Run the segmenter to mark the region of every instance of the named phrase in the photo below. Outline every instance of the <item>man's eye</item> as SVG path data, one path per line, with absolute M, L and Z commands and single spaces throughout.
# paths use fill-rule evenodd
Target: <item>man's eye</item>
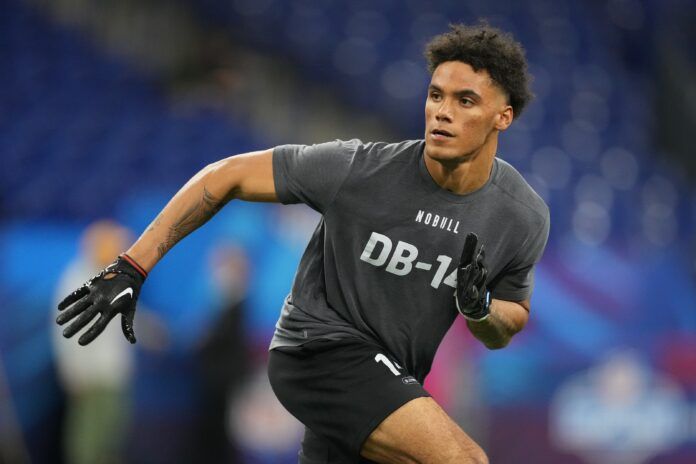
M 441 98 L 439 94 L 435 93 L 431 93 L 430 96 L 432 100 L 436 100 L 436 101 L 440 99 Z
M 473 102 L 471 99 L 467 98 L 462 98 L 460 101 L 461 104 L 465 106 L 469 106 L 473 104 Z

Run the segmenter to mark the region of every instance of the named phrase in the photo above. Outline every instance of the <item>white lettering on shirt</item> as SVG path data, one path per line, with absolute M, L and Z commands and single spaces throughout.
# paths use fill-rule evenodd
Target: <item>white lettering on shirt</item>
M 430 263 L 416 261 L 419 253 L 418 249 L 415 245 L 399 240 L 394 247 L 391 239 L 385 235 L 376 232 L 372 232 L 359 259 L 378 268 L 386 263 L 393 247 L 394 251 L 385 268 L 387 272 L 399 276 L 407 276 L 414 268 L 420 271 L 430 271 L 434 265 Z M 443 283 L 456 289 L 456 279 L 457 269 L 455 264 L 453 269 L 449 270 L 450 265 L 453 261 L 451 257 L 444 255 L 440 255 L 436 258 L 438 265 L 430 282 L 430 286 L 436 289 Z M 381 244 L 381 250 L 376 253 L 377 244 Z
M 418 210 L 414 221 L 420 223 L 436 228 L 438 227 L 442 230 L 446 230 L 455 234 L 459 234 L 459 229 L 460 221 L 458 220 L 455 222 L 453 218 L 443 216 L 422 210 Z

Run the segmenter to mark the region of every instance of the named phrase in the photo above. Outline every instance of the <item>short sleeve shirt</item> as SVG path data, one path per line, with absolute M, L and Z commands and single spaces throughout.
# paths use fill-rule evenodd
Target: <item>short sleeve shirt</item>
M 357 139 L 312 145 L 285 145 L 274 148 L 273 165 L 276 194 L 283 204 L 303 202 L 323 215 L 302 257 L 290 293 L 285 300 L 270 348 L 297 346 L 311 340 L 357 337 L 383 346 L 421 381 L 429 371 L 438 346 L 457 315 L 453 297 L 456 284 L 456 269 L 467 232 L 475 232 L 486 248 L 485 263 L 488 269 L 487 285 L 493 298 L 512 301 L 526 300 L 532 293 L 534 267 L 542 255 L 549 233 L 549 208 L 511 165 L 496 157 L 488 182 L 482 188 L 465 195 L 454 194 L 440 187 L 429 174 L 423 156 L 424 140 L 416 140 L 397 143 L 363 143 Z

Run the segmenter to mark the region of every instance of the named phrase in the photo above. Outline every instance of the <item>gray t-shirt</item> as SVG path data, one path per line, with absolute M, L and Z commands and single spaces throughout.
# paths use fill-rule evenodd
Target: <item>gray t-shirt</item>
M 284 303 L 270 348 L 301 345 L 311 340 L 356 337 L 378 344 L 395 356 L 409 372 L 422 382 L 429 371 L 438 346 L 457 315 L 453 297 L 456 281 L 456 269 L 467 233 L 475 232 L 486 246 L 485 262 L 489 271 L 487 283 L 493 298 L 519 302 L 531 296 L 534 264 L 540 259 L 548 237 L 549 225 L 548 207 L 510 164 L 496 157 L 489 181 L 481 188 L 467 195 L 458 195 L 441 188 L 430 176 L 423 159 L 424 141 L 418 140 L 389 144 L 350 140 L 311 145 L 287 145 L 276 147 L 273 153 L 274 182 L 278 198 L 283 204 L 303 202 L 323 215 L 303 255 L 290 293 Z

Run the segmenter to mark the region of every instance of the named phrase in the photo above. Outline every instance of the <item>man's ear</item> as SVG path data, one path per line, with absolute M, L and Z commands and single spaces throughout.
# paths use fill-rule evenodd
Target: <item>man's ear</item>
M 495 122 L 494 126 L 497 130 L 502 131 L 506 130 L 509 127 L 513 120 L 514 115 L 513 113 L 513 109 L 510 105 L 506 105 L 495 117 Z

